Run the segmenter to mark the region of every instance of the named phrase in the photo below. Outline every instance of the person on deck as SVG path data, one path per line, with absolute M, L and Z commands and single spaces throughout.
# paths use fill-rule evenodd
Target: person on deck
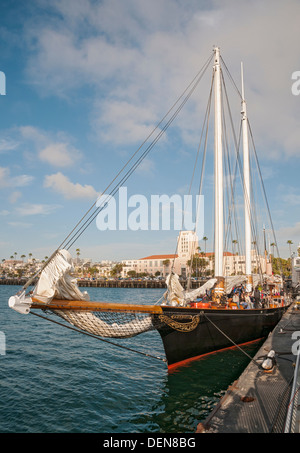
M 232 301 L 233 303 L 237 304 L 237 307 L 240 308 L 240 306 L 239 301 L 240 303 L 239 293 L 237 292 L 235 292 L 233 296 Z
M 259 308 L 259 307 L 261 296 L 260 292 L 257 286 L 256 287 L 254 291 L 254 300 L 255 300 L 254 304 L 254 308 Z
M 250 309 L 253 308 L 253 305 L 249 294 L 247 293 L 245 293 L 244 300 L 245 298 L 245 303 L 244 308 Z

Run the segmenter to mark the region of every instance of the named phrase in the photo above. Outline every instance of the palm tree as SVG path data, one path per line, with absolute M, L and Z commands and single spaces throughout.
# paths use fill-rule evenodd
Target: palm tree
M 201 248 L 199 245 L 197 248 L 198 258 L 199 258 L 201 252 Z M 197 278 L 198 276 L 198 265 L 196 265 L 196 271 L 195 273 Z M 198 261 L 195 262 L 198 263 Z
M 273 242 L 269 245 L 272 247 L 273 251 L 272 255 L 274 259 L 274 249 L 276 245 L 277 244 Z
M 205 256 L 206 254 L 206 241 L 209 239 L 205 236 L 204 235 L 203 239 L 205 242 Z
M 119 276 L 121 274 L 123 266 L 125 266 L 121 263 L 117 263 L 119 264 L 116 264 L 110 272 L 111 275 L 114 276 Z
M 238 244 L 238 241 L 234 239 L 233 241 L 232 239 L 234 254 L 234 273 L 236 276 L 236 260 L 235 255 L 236 257 L 236 244 Z
M 288 240 L 287 243 L 289 246 L 290 256 L 291 258 L 291 245 L 294 243 L 290 240 Z

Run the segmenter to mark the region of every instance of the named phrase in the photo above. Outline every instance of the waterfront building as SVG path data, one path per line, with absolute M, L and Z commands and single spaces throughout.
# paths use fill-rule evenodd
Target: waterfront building
M 212 275 L 214 267 L 214 253 L 210 252 L 206 253 L 200 251 L 198 245 L 198 237 L 193 231 L 184 231 L 179 234 L 178 239 L 177 254 L 171 254 L 151 255 L 140 259 L 126 260 L 122 261 L 123 267 L 121 277 L 127 277 L 129 271 L 134 271 L 137 275 L 144 274 L 155 276 L 158 275 L 165 277 L 172 270 L 177 274 L 183 277 L 187 276 L 189 271 L 189 267 L 188 263 L 192 256 L 198 253 L 207 263 L 203 275 Z M 224 275 L 238 275 L 245 274 L 245 256 L 236 254 L 229 252 L 224 252 L 224 259 L 223 263 L 224 269 Z M 252 249 L 251 254 L 252 273 L 270 273 L 269 269 L 270 265 L 264 256 L 258 255 L 256 251 Z
M 173 263 L 174 257 L 176 261 L 179 255 L 163 254 L 161 255 L 153 255 L 145 257 L 140 259 L 132 260 L 122 260 L 123 267 L 122 272 L 122 277 L 126 277 L 129 271 L 134 271 L 138 274 L 156 275 L 159 271 L 159 275 L 166 277 L 165 276 L 169 273 Z
M 140 259 L 128 260 L 123 260 L 122 263 L 123 264 L 122 277 L 126 277 L 129 271 L 135 271 L 136 274 L 159 275 L 165 277 L 172 270 L 179 275 L 186 276 L 187 270 L 187 261 L 191 259 L 191 256 L 197 252 L 198 248 L 198 238 L 196 233 L 192 231 L 181 231 L 177 239 L 178 242 L 177 247 L 177 253 L 171 254 L 151 255 Z

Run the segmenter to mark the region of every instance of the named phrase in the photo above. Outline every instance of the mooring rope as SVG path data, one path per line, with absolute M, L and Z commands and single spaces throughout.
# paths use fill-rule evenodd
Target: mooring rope
M 227 335 L 214 323 L 210 320 L 208 316 L 203 312 L 204 317 L 223 335 L 236 347 L 242 352 L 256 365 L 260 368 L 261 368 L 261 365 L 257 362 L 245 351 L 238 345 Z
M 38 314 L 30 310 L 30 314 L 32 314 L 36 316 L 56 324 L 82 334 L 89 336 L 93 338 L 109 344 L 129 351 L 132 352 L 151 358 L 153 358 L 164 362 L 168 361 L 164 358 L 157 356 L 152 355 L 144 352 L 133 349 L 126 346 L 115 343 L 105 339 L 99 337 L 90 333 L 86 332 L 83 331 L 71 326 L 69 326 L 54 320 Z

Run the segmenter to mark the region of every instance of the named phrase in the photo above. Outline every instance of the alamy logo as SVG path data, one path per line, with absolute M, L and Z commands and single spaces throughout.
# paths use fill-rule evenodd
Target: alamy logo
M 298 355 L 300 350 L 300 332 L 298 331 L 296 331 L 292 333 L 292 337 L 290 337 L 294 340 L 298 340 L 294 342 L 292 346 L 292 352 L 294 355 Z
M 6 95 L 6 78 L 4 72 L 0 71 L 0 95 Z
M 114 196 L 110 197 L 104 194 L 97 200 L 97 207 L 101 208 L 96 220 L 97 227 L 100 231 L 111 230 L 149 230 L 153 231 L 162 230 L 190 230 L 195 231 L 198 237 L 203 237 L 204 231 L 204 195 L 198 195 L 196 196 L 175 194 L 171 196 L 167 195 L 151 195 L 150 200 L 145 196 L 141 194 L 132 195 L 128 198 L 127 187 L 120 187 L 117 201 Z
M 295 81 L 292 85 L 291 92 L 292 90 L 292 94 L 296 96 L 300 94 L 300 71 L 296 71 L 292 73 L 292 80 L 296 80 Z
M 4 333 L 5 332 L 0 331 L 0 355 L 5 355 L 6 353 L 6 337 Z

